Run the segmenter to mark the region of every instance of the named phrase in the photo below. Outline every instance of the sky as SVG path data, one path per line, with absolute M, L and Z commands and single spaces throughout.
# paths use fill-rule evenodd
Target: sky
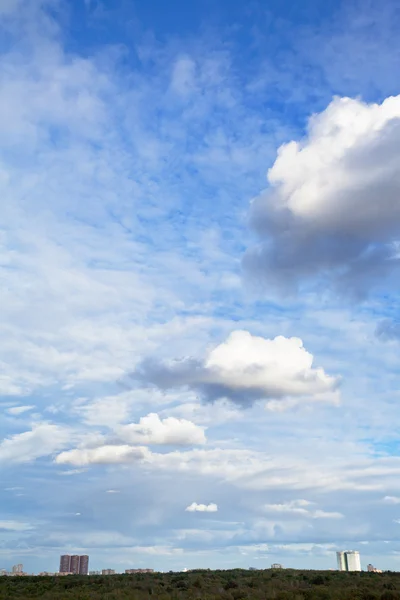
M 151 568 L 164 571 L 197 568 L 267 568 L 275 561 L 292 568 L 336 568 L 335 550 L 359 549 L 364 570 L 370 561 L 380 569 L 400 570 L 399 317 L 400 177 L 399 3 L 313 0 L 295 1 L 181 0 L 0 0 L 0 278 L 0 570 L 22 562 L 27 572 L 57 571 L 61 553 L 89 553 L 91 569 Z

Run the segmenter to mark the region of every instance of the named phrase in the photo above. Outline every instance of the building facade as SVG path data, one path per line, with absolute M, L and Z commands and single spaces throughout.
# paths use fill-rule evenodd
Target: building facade
M 338 551 L 340 552 L 336 552 L 337 560 L 338 571 L 347 571 L 347 567 L 346 554 L 344 551 Z
M 337 563 L 339 571 L 361 571 L 360 555 L 358 551 L 341 551 L 336 553 L 337 557 Z
M 129 569 L 125 570 L 125 574 L 130 574 L 147 573 L 154 573 L 154 570 L 152 569 L 145 569 L 141 568 L 143 569 Z
M 360 555 L 358 551 L 348 551 L 350 552 L 346 552 L 347 564 L 347 571 L 361 571 L 361 568 Z

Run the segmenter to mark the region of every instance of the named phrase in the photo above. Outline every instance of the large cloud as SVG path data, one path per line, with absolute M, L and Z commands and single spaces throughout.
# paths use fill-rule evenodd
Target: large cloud
M 185 419 L 180 419 L 173 417 L 168 417 L 162 420 L 156 413 L 152 413 L 140 419 L 139 423 L 134 423 L 117 427 L 115 431 L 121 440 L 130 444 L 171 445 L 183 446 L 196 444 L 204 444 L 206 440 L 203 427 L 196 425 L 192 422 Z
M 206 400 L 213 401 L 219 398 L 226 398 L 243 405 L 247 404 L 259 399 L 276 399 L 287 398 L 331 400 L 336 399 L 335 391 L 339 382 L 337 378 L 327 375 L 322 368 L 313 368 L 313 356 L 304 349 L 302 341 L 298 338 L 286 338 L 281 336 L 271 339 L 253 336 L 248 331 L 235 331 L 229 335 L 226 341 L 209 352 L 202 361 L 189 358 L 181 360 L 159 362 L 154 360 L 143 361 L 136 375 L 141 379 L 154 384 L 163 389 L 176 388 L 184 385 L 195 390 Z
M 244 260 L 245 268 L 269 285 L 276 284 L 282 287 L 295 288 L 302 282 L 316 278 L 359 296 L 364 294 L 375 284 L 398 269 L 399 263 L 396 243 L 400 237 L 400 96 L 388 98 L 381 104 L 366 104 L 359 100 L 337 97 L 321 114 L 315 115 L 310 119 L 307 137 L 300 142 L 293 141 L 280 147 L 276 161 L 268 173 L 269 189 L 251 203 L 251 224 L 262 240 L 260 245 L 247 253 Z

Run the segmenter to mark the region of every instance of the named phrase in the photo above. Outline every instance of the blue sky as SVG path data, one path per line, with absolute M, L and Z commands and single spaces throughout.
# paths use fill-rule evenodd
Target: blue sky
M 1 289 L 0 400 L 0 569 L 21 561 L 29 572 L 57 570 L 60 553 L 89 553 L 91 569 L 148 567 L 156 569 L 266 567 L 275 561 L 291 567 L 335 568 L 335 550 L 359 548 L 363 563 L 398 570 L 400 553 L 399 398 L 398 248 L 400 236 L 399 122 L 400 100 L 396 76 L 400 51 L 398 7 L 395 2 L 275 2 L 95 2 L 4 0 L 0 4 L 1 35 L 0 82 Z

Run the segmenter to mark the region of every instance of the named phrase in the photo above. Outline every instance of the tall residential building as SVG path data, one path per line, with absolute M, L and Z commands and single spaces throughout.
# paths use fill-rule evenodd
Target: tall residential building
M 80 556 L 78 555 L 73 555 L 71 556 L 70 565 L 70 570 L 69 572 L 73 574 L 79 574 L 79 568 Z
M 79 574 L 82 575 L 88 575 L 89 563 L 89 556 L 87 555 L 81 555 L 79 558 Z
M 23 565 L 21 564 L 17 564 L 12 567 L 12 573 L 14 574 L 18 574 L 23 572 Z
M 346 552 L 347 564 L 347 570 L 350 571 L 361 571 L 361 568 L 360 555 L 358 551 L 348 551 L 350 552 Z
M 347 567 L 346 554 L 344 551 L 338 551 L 340 552 L 336 552 L 338 569 L 340 571 L 347 571 Z
M 337 557 L 338 569 L 340 571 L 361 571 L 360 555 L 358 551 L 342 551 L 336 553 Z
M 88 574 L 89 559 L 89 555 L 62 555 L 60 558 L 60 573 L 68 573 L 84 575 Z
M 69 573 L 71 572 L 70 568 L 71 564 L 71 556 L 69 555 L 62 555 L 60 558 L 60 563 L 59 572 L 62 573 Z

